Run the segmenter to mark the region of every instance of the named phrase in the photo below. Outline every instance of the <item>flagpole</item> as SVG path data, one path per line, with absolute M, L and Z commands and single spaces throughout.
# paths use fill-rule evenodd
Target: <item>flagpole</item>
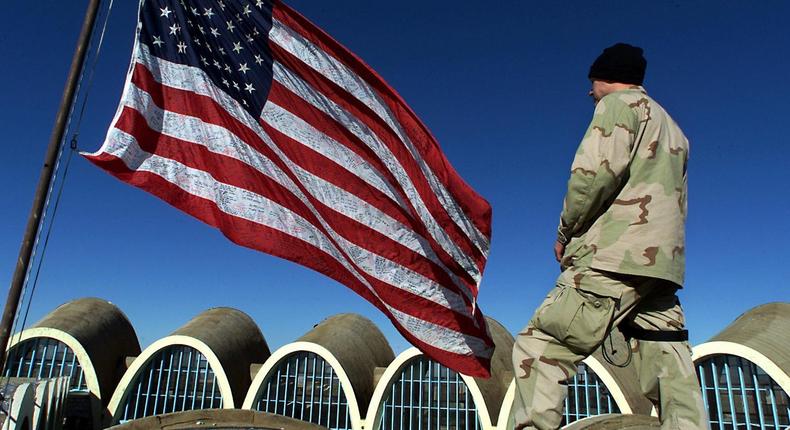
M 58 112 L 55 121 L 28 220 L 4 310 L 0 324 L 0 369 L 4 369 L 7 348 L 13 321 L 17 311 L 25 278 L 30 261 L 48 191 L 53 180 L 54 166 L 56 162 L 60 144 L 63 140 L 68 120 L 68 116 L 75 97 L 79 78 L 89 45 L 92 31 L 101 0 L 90 0 L 74 54 Z

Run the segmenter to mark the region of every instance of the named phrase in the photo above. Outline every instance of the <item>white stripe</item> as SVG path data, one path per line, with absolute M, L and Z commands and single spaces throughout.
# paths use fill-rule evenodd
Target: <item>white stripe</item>
M 213 95 L 230 113 L 232 106 L 227 106 L 222 102 L 229 103 L 236 103 L 220 90 L 214 88 L 205 75 L 197 69 L 186 66 L 170 63 L 166 61 L 151 57 L 147 58 L 153 65 L 148 67 L 156 68 L 161 74 L 163 80 L 168 78 L 175 79 L 171 82 L 162 82 L 166 85 L 187 90 L 201 89 Z M 120 157 L 126 160 L 131 160 L 126 164 L 133 168 L 137 165 L 145 162 L 144 158 L 156 156 L 145 153 L 136 144 L 136 142 L 132 142 L 137 150 L 138 154 L 122 152 L 118 152 L 124 147 L 129 148 L 131 143 L 123 139 L 113 138 L 115 136 L 126 134 L 116 129 L 112 129 L 110 134 L 99 152 L 107 152 Z M 319 248 L 332 255 L 358 279 L 370 289 L 371 287 L 353 268 L 349 266 L 346 260 L 342 255 L 338 256 L 337 250 L 326 237 L 322 234 L 317 238 L 321 239 Z M 263 131 L 257 123 L 253 122 L 244 109 L 238 109 L 237 112 L 244 116 L 238 119 L 257 132 L 264 141 L 275 150 L 277 150 L 269 138 Z M 305 197 L 300 193 L 296 195 L 313 210 L 315 214 L 330 234 L 339 240 L 338 236 L 326 223 L 309 203 Z M 134 105 L 136 99 L 139 103 L 139 93 L 132 90 L 133 85 L 128 85 L 127 88 L 128 93 L 124 95 L 124 101 L 129 104 Z M 177 126 L 172 129 L 178 131 L 189 117 L 183 116 L 179 118 L 171 115 L 177 115 L 169 111 L 167 118 L 174 121 Z M 464 343 L 463 334 L 447 328 L 442 329 L 449 331 L 444 336 L 448 339 L 455 339 Z M 264 199 L 263 197 L 246 190 L 239 189 L 226 184 L 221 184 L 222 186 L 237 190 L 246 198 L 255 196 L 259 199 Z M 201 179 L 200 184 L 212 182 L 216 182 L 208 173 L 200 172 L 199 178 Z M 374 295 L 394 313 L 395 309 L 390 307 L 387 303 L 380 299 L 374 290 L 371 289 Z M 145 57 L 146 52 L 144 52 L 145 45 L 141 45 L 140 57 Z M 334 252 L 327 252 L 325 243 L 330 245 Z M 414 335 L 419 339 L 423 340 L 421 333 L 415 331 Z M 223 139 L 207 139 L 213 142 L 222 142 L 227 140 Z M 182 181 L 190 179 L 190 175 L 180 176 Z M 233 194 L 223 192 L 218 195 L 230 197 Z M 254 211 L 254 215 L 260 216 L 266 214 L 259 211 Z M 453 345 L 435 345 L 440 348 L 453 347 Z M 183 169 L 195 170 L 181 165 L 181 172 L 185 172 Z M 457 345 L 454 347 L 463 348 L 469 348 L 465 345 Z M 275 177 L 286 177 L 281 172 Z M 224 153 L 229 151 L 222 152 L 221 147 L 215 147 L 215 149 L 220 149 L 220 153 Z M 420 291 L 412 291 L 412 293 L 420 295 Z M 314 226 L 310 225 L 313 230 L 319 232 Z M 281 153 L 285 161 L 290 161 Z M 371 254 L 367 254 L 366 258 L 370 259 Z M 217 136 L 209 132 L 208 136 Z M 428 296 L 429 300 L 436 297 Z M 292 214 L 296 217 L 302 218 L 296 214 Z M 304 231 L 302 226 L 300 226 L 300 231 Z M 194 127 L 186 127 L 186 129 L 191 129 Z M 233 136 L 229 131 L 228 136 Z M 179 182 L 173 182 L 180 186 Z M 458 309 L 463 312 L 464 308 Z M 215 130 L 212 132 L 217 132 L 220 130 Z M 425 323 L 434 325 L 426 321 Z M 194 87 L 189 84 L 195 84 Z M 393 285 L 399 287 L 402 285 Z M 259 153 L 255 153 L 262 157 Z M 165 168 L 165 172 L 169 171 Z
M 330 159 L 394 201 L 403 209 L 407 209 L 407 205 L 398 193 L 394 186 L 389 183 L 386 178 L 365 160 L 353 151 L 318 130 L 298 116 L 268 100 L 264 106 L 261 118 L 274 129 L 307 147 Z
M 386 145 L 360 120 L 348 112 L 321 93 L 315 90 L 307 83 L 276 61 L 273 65 L 274 79 L 286 88 L 326 114 L 334 118 L 338 123 L 342 124 L 352 133 L 376 153 L 398 182 L 413 205 L 424 225 L 439 245 L 479 284 L 481 274 L 473 259 L 463 252 L 433 217 L 404 169 Z
M 204 122 L 198 118 L 163 110 L 155 104 L 149 94 L 135 85 L 131 85 L 123 103 L 142 114 L 149 126 L 157 132 L 204 147 L 212 152 L 236 159 L 267 176 L 287 189 L 307 206 L 337 241 L 341 236 L 333 231 L 298 187 L 276 164 L 224 127 Z M 470 302 L 474 299 L 457 277 L 444 266 L 427 241 L 411 229 L 349 192 L 305 170 L 283 155 L 279 154 L 311 195 L 328 207 L 373 229 L 431 260 L 444 270 Z M 360 248 L 343 239 L 349 246 L 340 246 L 345 252 L 359 256 L 353 259 L 355 264 L 363 268 L 370 275 L 404 290 L 424 297 L 451 309 L 465 309 L 465 304 L 458 294 L 390 260 L 366 251 L 362 253 Z M 429 285 L 434 291 L 423 287 L 419 287 L 424 284 Z M 417 276 L 421 278 L 420 283 L 412 280 Z M 378 263 L 369 265 L 370 260 Z
M 394 308 L 380 298 L 367 282 L 350 267 L 338 250 L 324 234 L 307 220 L 275 202 L 250 191 L 216 181 L 209 173 L 186 166 L 174 160 L 158 156 L 142 150 L 134 137 L 114 127 L 110 129 L 101 152 L 120 158 L 131 170 L 154 174 L 177 186 L 187 193 L 214 202 L 223 213 L 259 224 L 277 230 L 306 242 L 325 252 L 342 264 L 364 284 L 369 288 L 388 309 L 399 323 L 417 338 L 438 348 L 460 354 L 475 354 L 485 350 L 485 344 L 481 339 L 452 330 L 409 315 Z
M 457 225 L 478 248 L 484 256 L 488 255 L 490 244 L 489 240 L 474 224 L 466 215 L 455 200 L 421 156 L 389 108 L 372 88 L 360 77 L 342 63 L 282 23 L 275 19 L 268 38 L 331 81 L 338 85 L 372 110 L 396 133 L 407 148 L 424 174 L 431 188 L 450 216 Z

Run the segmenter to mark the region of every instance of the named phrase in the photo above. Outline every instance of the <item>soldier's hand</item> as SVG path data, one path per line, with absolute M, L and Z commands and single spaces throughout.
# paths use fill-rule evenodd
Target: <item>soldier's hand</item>
M 554 249 L 555 257 L 558 262 L 560 262 L 564 254 L 565 250 L 565 245 L 563 244 L 558 241 L 556 241 L 554 245 Z

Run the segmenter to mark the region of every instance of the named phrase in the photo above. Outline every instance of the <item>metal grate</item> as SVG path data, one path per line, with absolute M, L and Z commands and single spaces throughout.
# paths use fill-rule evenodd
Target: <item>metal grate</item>
M 577 368 L 577 373 L 572 379 L 568 381 L 568 395 L 565 400 L 562 425 L 566 425 L 578 420 L 591 416 L 612 413 L 620 413 L 619 408 L 613 399 L 607 387 L 603 384 L 598 376 L 584 363 L 580 363 Z
M 788 396 L 764 370 L 750 361 L 733 355 L 717 355 L 699 362 L 696 366 L 704 401 L 709 414 L 711 430 L 725 429 L 786 429 L 790 424 L 790 408 Z
M 481 428 L 478 415 L 478 411 L 467 386 L 459 374 L 425 357 L 418 357 L 409 362 L 402 371 L 399 378 L 391 385 L 379 412 L 381 417 L 380 429 L 418 430 L 429 429 L 477 430 Z
M 73 351 L 63 343 L 53 338 L 37 337 L 20 342 L 11 349 L 4 374 L 7 377 L 21 377 L 41 379 L 66 376 L 70 377 L 70 392 L 88 392 L 83 370 Z
M 334 369 L 315 353 L 304 351 L 286 355 L 269 373 L 261 386 L 255 405 L 256 410 L 290 417 L 310 422 L 332 429 L 347 430 L 352 428 L 347 399 Z
M 121 418 L 122 422 L 143 417 L 187 410 L 223 408 L 223 401 L 214 372 L 210 367 L 206 358 L 196 349 L 181 345 L 173 345 L 159 351 L 151 358 L 129 386 Z

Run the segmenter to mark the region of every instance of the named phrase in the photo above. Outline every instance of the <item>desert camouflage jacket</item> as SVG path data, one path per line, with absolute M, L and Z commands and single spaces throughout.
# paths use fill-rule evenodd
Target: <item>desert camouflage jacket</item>
M 682 287 L 685 267 L 685 225 L 687 202 L 687 179 L 688 141 L 678 126 L 660 105 L 650 98 L 641 86 L 612 93 L 602 98 L 597 105 L 590 125 L 575 155 L 558 231 L 558 240 L 567 246 L 562 263 L 563 269 L 572 266 L 589 267 L 601 270 L 666 279 Z

